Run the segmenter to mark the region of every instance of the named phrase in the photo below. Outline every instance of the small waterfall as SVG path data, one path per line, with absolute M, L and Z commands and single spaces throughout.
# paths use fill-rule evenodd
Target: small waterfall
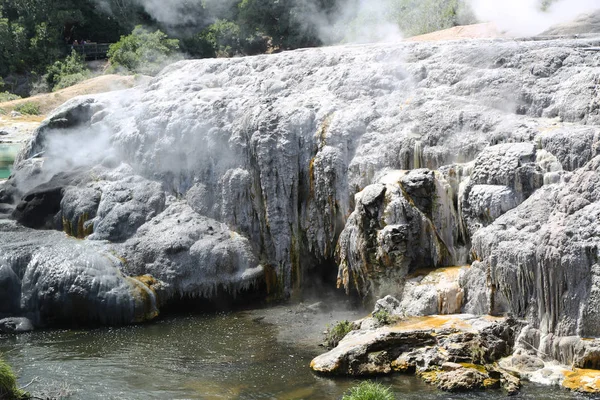
M 539 135 L 535 137 L 536 144 L 537 150 L 542 150 L 543 148 L 543 144 L 542 135 Z
M 543 182 L 544 185 L 549 185 L 553 184 L 560 183 L 562 178 L 563 170 L 562 164 L 560 162 L 553 154 L 545 150 L 542 149 L 537 151 L 536 156 L 536 162 L 541 169 L 544 173 Z
M 454 192 L 452 187 L 440 172 L 435 171 L 436 197 L 434 211 L 434 223 L 438 228 L 438 232 L 440 237 L 446 246 L 454 265 L 457 261 L 455 244 L 458 232 L 457 225 L 459 225 L 459 219 L 454 204 Z
M 468 243 L 468 231 L 464 220 L 462 207 L 465 191 L 469 182 L 470 178 L 473 168 L 473 162 L 457 166 L 457 180 L 458 184 L 457 203 L 459 232 L 462 239 L 464 243 Z
M 127 277 L 134 289 L 133 293 L 135 300 L 139 302 L 143 309 L 141 310 L 135 309 L 136 318 L 137 322 L 149 321 L 159 315 L 159 312 L 156 294 L 151 285 L 156 282 L 154 279 L 148 276 L 143 276 L 141 277 Z
M 413 169 L 417 169 L 422 168 L 424 163 L 423 160 L 423 152 L 422 143 L 420 140 L 416 140 L 414 144 L 413 157 Z

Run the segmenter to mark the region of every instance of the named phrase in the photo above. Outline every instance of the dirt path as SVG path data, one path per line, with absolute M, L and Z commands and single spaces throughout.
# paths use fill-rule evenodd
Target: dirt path
M 9 114 L 18 105 L 29 102 L 37 104 L 40 108 L 41 114 L 45 115 L 70 99 L 77 96 L 114 91 L 133 87 L 140 79 L 134 76 L 108 75 L 102 75 L 97 77 L 87 80 L 75 85 L 55 92 L 42 94 L 26 98 L 8 102 L 0 103 L 0 109 L 3 109 L 5 113 Z
M 496 38 L 505 37 L 503 33 L 499 32 L 495 25 L 491 23 L 483 23 L 479 24 L 460 26 L 456 26 L 451 28 L 422 35 L 412 37 L 405 39 L 408 41 L 436 41 L 453 40 L 466 39 L 489 38 Z

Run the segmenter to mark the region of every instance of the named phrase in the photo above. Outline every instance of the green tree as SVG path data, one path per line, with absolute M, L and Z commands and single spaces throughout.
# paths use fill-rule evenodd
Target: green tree
M 50 89 L 54 91 L 73 85 L 90 77 L 90 72 L 86 66 L 82 56 L 81 56 L 74 49 L 69 56 L 63 60 L 57 61 L 49 67 L 43 78 Z
M 202 34 L 203 37 L 212 48 L 217 56 L 230 57 L 242 53 L 242 41 L 240 28 L 235 22 L 224 20 L 217 20 L 205 30 Z
M 288 49 L 302 47 L 314 47 L 322 44 L 318 34 L 319 24 L 327 23 L 328 17 L 332 15 L 336 9 L 336 0 L 320 0 L 313 2 L 308 2 L 301 0 L 280 1 L 260 0 L 242 0 L 239 4 L 239 24 L 248 36 L 255 35 L 265 35 L 270 37 L 274 46 L 281 49 Z
M 395 20 L 403 33 L 407 35 L 418 35 L 449 28 L 458 25 L 466 24 L 475 22 L 475 19 L 466 3 L 462 0 L 391 0 L 391 12 Z
M 141 26 L 136 26 L 132 33 L 126 36 L 122 36 L 118 42 L 111 45 L 108 54 L 109 59 L 112 67 L 117 69 L 122 68 L 132 73 L 139 73 L 151 75 L 155 75 L 168 64 L 181 58 L 177 52 L 179 48 L 179 39 L 171 39 L 164 33 L 159 30 L 151 32 Z

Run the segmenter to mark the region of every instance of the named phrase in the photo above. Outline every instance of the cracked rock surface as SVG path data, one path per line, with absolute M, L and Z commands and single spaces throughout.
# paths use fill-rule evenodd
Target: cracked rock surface
M 600 43 L 596 38 L 528 40 L 479 40 L 328 47 L 246 58 L 184 61 L 169 66 L 145 87 L 72 100 L 53 113 L 19 156 L 13 177 L 0 185 L 0 213 L 23 223 L 4 223 L 0 236 L 3 249 L 0 278 L 0 296 L 6 296 L 0 317 L 31 316 L 39 325 L 50 321 L 43 303 L 51 296 L 53 306 L 76 319 L 89 314 L 102 323 L 113 321 L 104 313 L 118 313 L 123 324 L 154 315 L 152 306 L 177 297 L 211 297 L 216 286 L 231 293 L 267 286 L 283 297 L 310 284 L 309 274 L 339 268 L 337 284 L 368 299 L 387 294 L 412 296 L 419 291 L 403 290 L 409 275 L 420 269 L 474 264 L 458 277 L 463 302 L 461 311 L 476 314 L 509 314 L 525 319 L 544 336 L 597 336 L 600 316 L 598 288 L 598 184 L 600 103 L 598 99 L 600 60 L 597 53 L 584 50 Z M 74 293 L 82 299 L 82 310 L 69 304 Z M 125 285 L 125 280 L 146 276 L 139 284 Z M 106 302 L 93 300 L 107 292 Z M 71 243 L 78 253 L 69 256 Z

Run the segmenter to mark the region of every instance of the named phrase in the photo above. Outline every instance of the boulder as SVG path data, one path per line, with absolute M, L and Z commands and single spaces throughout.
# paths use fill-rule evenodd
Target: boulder
M 459 277 L 462 271 L 466 271 L 467 267 L 449 267 L 432 270 L 428 269 L 420 270 L 407 277 L 402 294 L 402 300 L 398 308 L 398 314 L 403 315 L 416 316 L 455 314 L 460 314 L 463 306 L 464 295 L 465 291 L 459 281 Z
M 356 206 L 340 236 L 336 257 L 339 265 L 338 276 L 338 287 L 344 287 L 348 293 L 352 288 L 363 297 L 376 296 L 381 293 L 401 294 L 402 283 L 408 273 L 422 267 L 451 265 L 455 256 L 454 246 L 458 239 L 458 229 L 457 218 L 448 195 L 443 177 L 428 170 L 419 170 L 390 172 L 380 179 L 381 183 L 370 185 L 355 196 Z M 417 197 L 413 198 L 410 193 Z
M 315 372 L 328 375 L 339 375 L 362 376 L 376 374 L 388 374 L 394 372 L 415 372 L 426 381 L 448 391 L 459 391 L 497 387 L 501 384 L 512 392 L 518 384 L 518 379 L 505 376 L 508 372 L 490 365 L 511 353 L 515 338 L 522 324 L 510 319 L 498 319 L 461 314 L 450 316 L 434 316 L 409 318 L 394 325 L 376 328 L 362 328 L 346 335 L 334 349 L 312 360 L 311 367 Z
M 461 368 L 456 370 L 438 373 L 435 380 L 438 388 L 445 391 L 455 392 L 476 390 L 486 388 L 485 382 L 490 379 L 488 375 L 479 371 L 474 368 Z M 492 384 L 488 384 L 488 386 L 494 386 L 493 382 Z
M 19 318 L 13 317 L 11 318 L 5 318 L 0 320 L 0 333 L 24 333 L 29 332 L 34 330 L 34 326 L 30 320 L 26 318 Z
M 141 226 L 133 237 L 125 242 L 115 251 L 125 260 L 124 271 L 133 276 L 149 274 L 163 282 L 168 288 L 168 298 L 195 298 L 202 297 L 210 299 L 216 296 L 221 290 L 233 295 L 257 285 L 264 280 L 264 268 L 259 262 L 248 240 L 217 221 L 199 215 L 183 202 L 175 202 L 151 221 Z

